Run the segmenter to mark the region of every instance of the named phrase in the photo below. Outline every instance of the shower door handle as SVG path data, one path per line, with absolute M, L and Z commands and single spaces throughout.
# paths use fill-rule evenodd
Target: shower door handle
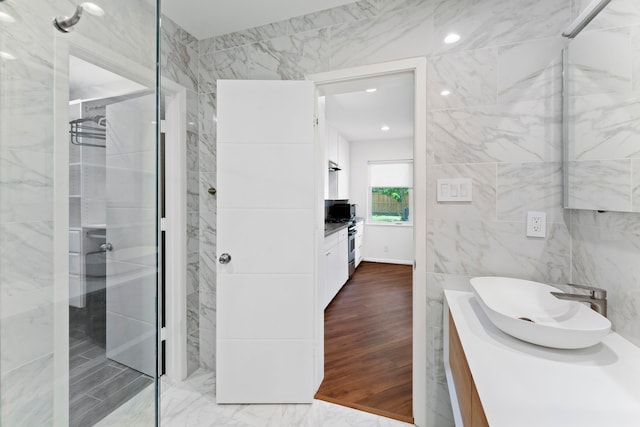
M 105 252 L 108 251 L 112 251 L 113 249 L 113 245 L 110 243 L 104 243 L 99 246 L 100 250 Z

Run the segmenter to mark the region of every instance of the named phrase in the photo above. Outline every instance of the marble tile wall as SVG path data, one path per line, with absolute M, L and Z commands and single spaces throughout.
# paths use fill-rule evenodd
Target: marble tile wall
M 306 74 L 415 56 L 428 57 L 428 182 L 429 196 L 428 219 L 428 305 L 430 425 L 453 426 L 442 361 L 442 309 L 444 288 L 467 288 L 470 275 L 507 275 L 556 283 L 569 281 L 571 266 L 569 232 L 561 205 L 562 189 L 561 160 L 561 50 L 565 42 L 559 35 L 571 18 L 571 0 L 514 1 L 502 0 L 365 0 L 252 29 L 200 41 L 199 89 L 200 93 L 201 191 L 215 179 L 213 163 L 203 162 L 202 149 L 215 156 L 215 80 L 221 78 L 300 79 Z M 214 302 L 215 204 L 211 200 L 205 208 L 201 197 L 200 285 Z M 471 177 L 474 184 L 474 203 L 461 205 L 435 203 L 435 179 Z M 525 237 L 525 223 L 527 210 L 543 210 L 549 214 L 549 232 L 545 240 Z M 201 333 L 205 320 L 214 332 L 215 311 L 201 312 Z M 446 45 L 441 41 L 452 30 L 463 36 L 458 44 Z M 452 94 L 445 98 L 439 94 L 445 88 Z
M 601 207 L 605 210 L 635 211 L 631 212 L 598 212 L 591 210 L 571 210 L 572 282 L 605 288 L 608 292 L 608 316 L 617 332 L 635 344 L 640 346 L 640 269 L 637 262 L 640 257 L 640 214 L 636 213 L 640 210 L 640 146 L 637 141 L 640 124 L 637 93 L 640 70 L 640 8 L 637 1 L 629 0 L 613 0 L 579 37 L 586 36 L 580 43 L 592 43 L 587 48 L 603 45 L 599 51 L 604 55 L 616 53 L 615 57 L 587 64 L 591 66 L 580 69 L 583 78 L 572 94 L 579 104 L 576 132 L 581 135 L 571 146 L 571 160 L 578 160 L 570 166 L 570 173 L 580 174 L 580 180 L 576 180 L 570 189 L 572 206 Z M 587 0 L 574 0 L 571 14 L 576 15 L 588 4 Z M 579 44 L 578 55 L 583 53 Z M 606 112 L 608 119 L 601 116 Z
M 54 301 L 54 159 L 54 99 L 55 77 L 54 56 L 64 39 L 56 40 L 51 22 L 53 16 L 72 13 L 76 3 L 69 0 L 50 1 L 7 1 L 0 3 L 0 11 L 9 14 L 14 20 L 0 22 L 0 51 L 10 54 L 0 58 L 0 199 L 0 425 L 50 425 L 63 422 L 64 418 L 53 420 L 57 402 L 65 398 L 55 399 L 54 394 L 65 380 L 55 369 L 57 358 L 67 356 L 54 354 L 55 340 L 66 340 L 64 336 L 55 337 L 62 328 L 54 322 L 55 311 L 67 308 L 67 301 Z M 155 5 L 149 0 L 118 0 L 101 3 L 107 13 L 101 19 L 85 14 L 76 32 L 67 39 L 83 37 L 89 42 L 104 46 L 152 69 L 154 61 L 154 50 L 147 47 L 154 45 L 154 31 Z
M 43 128 L 53 130 L 53 41 L 50 34 L 53 6 L 44 1 L 42 5 L 22 2 L 0 2 L 0 11 L 15 17 L 15 22 L 0 22 L 0 51 L 11 54 L 15 59 L 0 59 L 0 201 L 0 425 L 50 425 L 53 418 L 53 352 L 54 348 L 53 259 L 53 141 L 52 132 L 43 132 Z
M 567 206 L 576 209 L 592 209 L 633 212 L 640 212 L 640 207 L 633 188 L 638 185 L 637 160 L 640 160 L 640 146 L 637 142 L 640 135 L 640 100 L 638 96 L 640 69 L 640 7 L 637 2 L 626 0 L 613 0 L 589 26 L 570 43 L 568 58 L 568 103 L 569 107 L 568 126 L 568 171 Z M 572 6 L 572 15 L 579 13 L 586 5 L 585 1 L 575 0 Z
M 191 375 L 200 365 L 200 288 L 199 267 L 200 263 L 199 210 L 199 176 L 200 162 L 198 102 L 198 41 L 190 34 L 164 15 L 161 19 L 161 73 L 163 77 L 172 80 L 185 88 L 187 95 L 187 218 L 187 360 L 187 373 Z

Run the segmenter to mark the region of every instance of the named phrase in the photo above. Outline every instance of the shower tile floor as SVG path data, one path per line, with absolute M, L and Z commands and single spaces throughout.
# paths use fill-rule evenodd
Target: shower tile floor
M 311 404 L 287 405 L 217 405 L 215 397 L 215 377 L 213 373 L 200 369 L 182 382 L 172 383 L 163 377 L 161 384 L 161 415 L 160 426 L 165 427 L 341 427 L 409 427 L 413 425 L 322 401 L 316 400 Z M 154 418 L 153 400 L 154 386 L 149 386 L 141 393 L 99 423 L 97 427 L 118 427 L 123 426 L 152 427 Z
M 88 427 L 94 425 L 153 383 L 152 378 L 107 358 L 105 349 L 86 336 L 81 329 L 72 329 L 70 333 L 69 367 L 70 371 L 69 400 L 69 425 L 73 427 Z

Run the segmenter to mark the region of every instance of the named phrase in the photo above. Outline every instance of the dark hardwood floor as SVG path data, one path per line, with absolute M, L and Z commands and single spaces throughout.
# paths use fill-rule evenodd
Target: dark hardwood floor
M 325 311 L 325 378 L 315 398 L 403 421 L 413 423 L 412 406 L 412 266 L 363 262 Z

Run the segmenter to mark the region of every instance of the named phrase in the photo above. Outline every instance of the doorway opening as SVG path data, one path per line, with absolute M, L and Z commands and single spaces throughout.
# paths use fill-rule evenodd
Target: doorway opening
M 316 398 L 425 426 L 427 409 L 426 394 L 426 279 L 426 60 L 418 58 L 308 76 L 318 87 L 318 118 L 328 126 L 319 125 L 319 140 L 337 139 L 338 150 L 332 149 L 329 141 L 321 170 L 327 171 L 327 166 L 338 166 L 339 172 L 324 172 L 325 199 L 356 204 L 356 221 L 362 223 L 364 229 L 357 263 L 364 262 L 329 305 L 320 295 L 319 318 L 323 325 L 319 328 L 324 358 L 317 354 L 317 359 L 324 361 L 316 369 L 325 373 Z M 373 316 L 369 318 L 370 327 L 363 326 L 360 337 L 390 334 L 400 336 L 404 333 L 409 339 L 396 347 L 403 355 L 379 354 L 377 372 L 375 366 L 375 340 L 361 339 L 362 347 L 359 351 L 372 357 L 361 369 L 380 378 L 376 384 L 357 383 L 345 362 L 351 357 L 329 354 L 339 340 L 358 341 L 355 337 L 345 338 L 354 333 L 349 318 L 366 309 L 364 301 L 368 297 L 376 298 L 367 285 L 385 286 L 384 280 L 377 280 L 387 274 L 396 277 L 385 285 L 402 293 L 404 274 L 405 306 L 394 314 L 407 320 L 400 331 L 393 331 L 392 309 L 387 320 Z M 389 383 L 383 385 L 385 368 L 390 371 L 404 363 L 405 370 L 388 376 Z M 375 108 L 375 95 L 380 95 L 382 108 Z M 346 162 L 341 165 L 340 152 L 347 152 Z M 323 271 L 322 254 L 319 249 L 319 269 Z M 344 140 L 349 141 L 347 151 L 340 147 Z M 332 275 L 320 273 L 320 282 Z M 376 320 L 380 320 L 381 326 L 374 332 Z M 404 395 L 389 407 L 388 402 L 397 399 L 399 395 Z M 381 292 L 380 301 L 390 297 Z M 346 309 L 350 301 L 354 306 Z M 404 374 L 405 380 L 397 381 Z
M 68 126 L 69 164 L 69 425 L 74 426 L 92 426 L 152 385 L 156 374 L 156 335 L 155 186 L 155 92 L 142 85 L 77 57 L 69 56 L 69 121 Z

